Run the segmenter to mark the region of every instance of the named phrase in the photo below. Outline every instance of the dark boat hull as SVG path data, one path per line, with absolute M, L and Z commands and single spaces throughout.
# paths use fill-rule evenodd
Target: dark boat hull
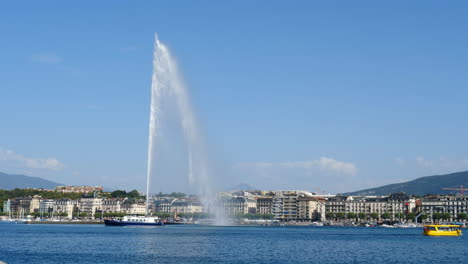
M 139 222 L 135 222 L 115 220 L 104 220 L 105 225 L 110 226 L 162 226 L 165 224 L 161 222 L 151 223 Z

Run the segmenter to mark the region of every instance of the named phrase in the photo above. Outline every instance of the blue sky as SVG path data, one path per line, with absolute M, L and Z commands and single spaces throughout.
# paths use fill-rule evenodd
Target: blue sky
M 217 170 L 216 176 L 223 187 L 245 182 L 261 188 L 283 189 L 288 188 L 341 192 L 412 179 L 422 176 L 468 169 L 468 125 L 466 121 L 468 90 L 468 34 L 468 6 L 464 2 L 412 1 L 392 1 L 388 3 L 368 1 L 223 1 L 81 1 L 78 5 L 59 1 L 23 1 L 3 4 L 0 10 L 0 122 L 0 171 L 38 176 L 68 184 L 106 185 L 116 188 L 144 188 L 145 181 L 153 37 L 156 31 L 176 57 L 190 92 Z M 156 190 L 177 191 L 177 183 Z

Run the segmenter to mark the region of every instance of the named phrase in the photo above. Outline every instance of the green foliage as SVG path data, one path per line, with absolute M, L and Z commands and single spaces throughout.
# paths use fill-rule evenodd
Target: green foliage
M 372 213 L 369 215 L 372 219 L 377 220 L 379 217 L 378 213 L 374 213 L 376 212 Z
M 347 218 L 350 219 L 354 219 L 358 216 L 354 213 L 351 212 L 347 214 Z
M 335 214 L 332 212 L 327 212 L 326 214 L 326 218 L 331 220 L 335 218 Z
M 340 212 L 335 214 L 336 218 L 340 219 L 344 219 L 346 215 L 345 214 L 345 213 Z
M 165 194 L 165 193 L 160 192 L 156 195 L 155 196 L 160 197 L 164 197 L 179 198 L 183 198 L 188 196 L 184 193 L 180 192 L 174 192 Z
M 460 213 L 457 215 L 457 219 L 464 221 L 465 220 L 468 218 L 468 215 L 465 213 Z
M 382 219 L 390 219 L 391 217 L 390 213 L 384 213 L 381 215 Z
M 450 213 L 449 213 L 442 213 L 441 216 L 442 219 L 444 220 L 448 220 L 453 217 L 452 216 Z
M 421 223 L 422 221 L 427 219 L 429 216 L 430 215 L 423 213 L 425 214 L 419 215 L 421 216 L 417 219 L 421 219 L 420 220 Z
M 403 213 L 395 213 L 395 218 L 401 219 L 405 218 L 405 214 Z
M 140 195 L 140 194 L 137 190 L 133 190 L 129 192 L 127 192 L 124 190 L 118 190 L 111 192 L 110 195 L 113 198 L 131 198 L 140 199 L 144 199 L 147 197 L 145 196 Z
M 3 201 L 10 199 L 13 199 L 19 197 L 31 197 L 35 195 L 38 195 L 46 199 L 71 199 L 75 200 L 80 198 L 84 195 L 81 193 L 62 193 L 54 191 L 42 191 L 35 189 L 17 189 L 19 188 L 12 190 L 0 190 L 0 198 L 2 208 L 3 206 Z
M 361 213 L 358 214 L 358 218 L 362 220 L 365 219 L 366 219 L 367 216 L 366 213 L 361 212 Z
M 405 216 L 406 219 L 409 220 L 414 219 L 416 215 L 414 214 L 416 213 L 409 212 L 411 213 L 407 213 Z
M 436 221 L 442 219 L 442 214 L 440 213 L 436 213 L 438 212 L 432 214 L 432 219 Z
M 79 212 L 78 217 L 83 218 L 87 217 L 89 215 L 87 213 L 83 212 L 81 213 L 80 214 Z

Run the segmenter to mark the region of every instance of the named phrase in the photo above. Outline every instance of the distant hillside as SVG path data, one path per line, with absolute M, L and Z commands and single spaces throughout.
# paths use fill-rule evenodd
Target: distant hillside
M 454 187 L 459 188 L 460 184 L 468 187 L 468 171 L 463 171 L 465 172 L 460 172 L 443 175 L 428 176 L 415 179 L 411 181 L 400 183 L 387 185 L 375 188 L 367 189 L 362 190 L 353 192 L 345 193 L 348 195 L 386 195 L 391 193 L 404 192 L 407 194 L 419 195 L 432 194 L 445 194 L 456 193 L 457 191 L 446 190 L 442 190 L 442 188 L 447 187 Z
M 55 189 L 55 187 L 63 184 L 58 183 L 47 180 L 41 178 L 22 175 L 7 174 L 0 172 L 0 189 L 4 189 L 9 190 L 17 188 L 38 188 L 51 189 Z

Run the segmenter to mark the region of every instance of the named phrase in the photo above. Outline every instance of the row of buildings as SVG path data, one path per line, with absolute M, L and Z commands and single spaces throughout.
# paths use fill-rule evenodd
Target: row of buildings
M 38 195 L 31 197 L 19 197 L 4 201 L 3 206 L 3 212 L 13 216 L 24 217 L 33 213 L 38 213 L 41 215 L 47 215 L 51 217 L 61 215 L 71 219 L 72 218 L 80 215 L 85 216 L 93 219 L 96 213 L 115 213 L 138 214 L 145 214 L 146 208 L 146 204 L 144 200 L 121 198 L 109 198 L 109 199 L 93 197 L 84 197 L 77 200 L 69 199 L 59 199 L 55 200 L 49 199 L 44 199 Z
M 419 198 L 411 197 L 403 193 L 397 193 L 386 196 L 353 196 L 331 195 L 319 195 L 305 191 L 292 190 L 290 191 L 259 192 L 241 192 L 225 193 L 222 199 L 225 212 L 229 215 L 252 213 L 271 214 L 274 219 L 281 221 L 314 221 L 337 220 L 338 215 L 345 216 L 352 215 L 363 220 L 367 219 L 397 221 L 408 216 L 420 217 L 421 221 L 429 221 L 437 214 L 443 214 L 447 216 L 445 220 L 449 221 L 462 220 L 466 219 L 468 215 L 468 196 L 438 195 L 427 196 Z
M 271 191 L 238 192 L 220 193 L 216 203 L 212 203 L 216 210 L 224 210 L 227 215 L 234 216 L 241 216 L 247 214 L 268 215 L 272 218 L 281 221 L 315 221 L 338 220 L 338 215 L 344 216 L 354 215 L 362 220 L 362 215 L 367 219 L 372 215 L 374 220 L 387 220 L 396 221 L 409 214 L 430 220 L 436 214 L 450 215 L 450 221 L 459 220 L 461 214 L 468 214 L 468 196 L 428 196 L 420 198 L 411 197 L 403 193 L 398 193 L 385 196 L 362 196 L 318 195 L 310 192 L 297 190 Z M 54 200 L 44 199 L 38 195 L 33 197 L 20 197 L 4 201 L 3 207 L 5 212 L 17 216 L 25 216 L 32 213 L 46 213 L 50 216 L 62 214 L 69 218 L 82 214 L 92 218 L 97 213 L 146 214 L 146 204 L 144 200 L 121 198 L 110 198 L 84 197 L 77 200 L 65 199 Z M 151 212 L 161 212 L 175 214 L 209 212 L 210 208 L 205 208 L 197 197 L 192 196 L 187 198 L 155 197 L 151 200 L 149 208 Z

